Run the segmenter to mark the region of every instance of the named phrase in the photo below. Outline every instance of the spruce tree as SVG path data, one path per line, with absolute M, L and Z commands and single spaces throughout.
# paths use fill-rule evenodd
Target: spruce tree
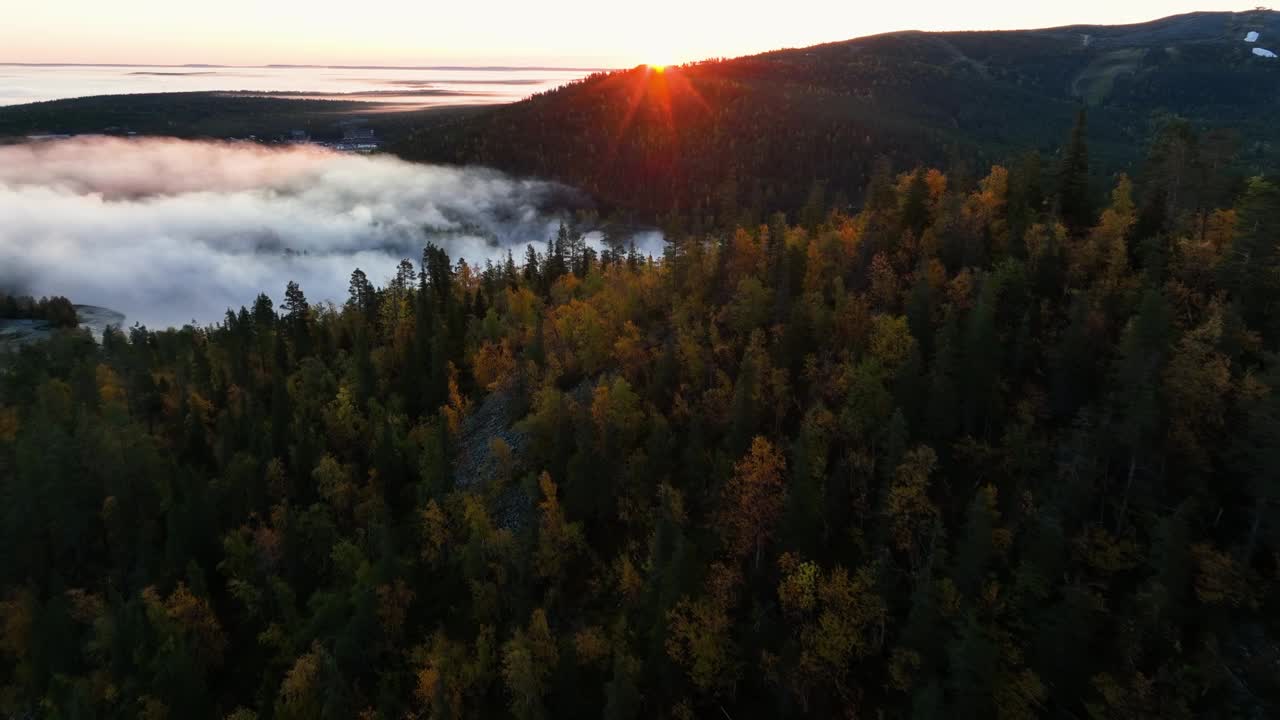
M 910 231 L 917 239 L 929 222 L 929 187 L 926 181 L 926 172 L 922 169 L 917 169 L 913 174 L 903 202 L 901 221 L 903 232 Z
M 1093 217 L 1089 194 L 1089 160 L 1087 144 L 1087 116 L 1085 108 L 1081 108 L 1078 113 L 1076 122 L 1071 132 L 1069 141 L 1062 155 L 1062 162 L 1059 172 L 1058 203 L 1059 211 L 1064 223 L 1073 234 L 1082 234 L 1092 225 Z

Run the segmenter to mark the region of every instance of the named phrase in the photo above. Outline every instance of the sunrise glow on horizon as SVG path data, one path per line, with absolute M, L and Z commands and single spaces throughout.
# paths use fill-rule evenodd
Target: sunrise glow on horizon
M 0 63 L 228 64 L 415 65 L 435 64 L 538 65 L 585 67 L 630 67 L 656 58 L 668 64 L 802 46 L 898 30 L 968 30 L 1033 28 L 1082 23 L 1129 23 L 1195 10 L 1249 10 L 1244 5 L 1213 0 L 1139 0 L 1123 3 L 1089 0 L 1051 7 L 1034 3 L 992 2 L 965 4 L 931 1 L 875 7 L 804 0 L 783 4 L 654 0 L 641 6 L 602 5 L 586 0 L 561 0 L 539 4 L 506 2 L 441 6 L 372 0 L 357 5 L 283 0 L 268 4 L 242 0 L 205 4 L 137 0 L 113 4 L 73 0 L 64 3 L 28 5 L 0 25 Z

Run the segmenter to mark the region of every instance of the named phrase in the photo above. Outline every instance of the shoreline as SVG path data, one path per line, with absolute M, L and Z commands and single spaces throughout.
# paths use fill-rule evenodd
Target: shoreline
M 0 354 L 15 351 L 25 346 L 50 339 L 60 330 L 69 328 L 57 328 L 45 320 L 33 319 L 10 319 L 0 318 Z M 109 327 L 122 328 L 126 317 L 123 313 L 102 306 L 76 304 L 78 324 L 76 330 L 88 330 L 96 342 L 101 342 L 105 330 Z

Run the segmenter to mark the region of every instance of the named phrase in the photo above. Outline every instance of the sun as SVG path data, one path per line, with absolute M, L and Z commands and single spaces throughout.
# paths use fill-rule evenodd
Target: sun
M 668 132 L 676 130 L 678 114 L 688 118 L 694 112 L 710 113 L 711 109 L 681 65 L 650 63 L 636 66 L 630 70 L 611 75 L 605 82 L 616 88 L 625 100 L 626 110 L 621 115 L 608 153 L 613 153 L 617 148 L 617 143 L 632 127 L 634 122 L 646 123 L 648 127 L 659 127 Z

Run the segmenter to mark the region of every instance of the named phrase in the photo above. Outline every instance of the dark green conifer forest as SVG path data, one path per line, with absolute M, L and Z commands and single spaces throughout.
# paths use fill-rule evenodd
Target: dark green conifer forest
M 879 168 L 855 203 L 831 200 L 848 189 L 797 176 L 792 187 L 812 188 L 801 212 L 686 224 L 659 259 L 623 247 L 595 253 L 568 224 L 550 246 L 478 268 L 430 245 L 385 279 L 354 270 L 345 304 L 314 303 L 296 283 L 257 297 L 212 326 L 61 334 L 0 359 L 0 716 L 12 718 L 681 718 L 1267 718 L 1280 707 L 1277 563 L 1280 546 L 1280 184 L 1235 174 L 1193 126 L 1173 122 L 1157 133 L 1134 177 L 1092 175 L 1084 114 L 1058 156 L 1021 155 L 965 179 L 930 168 Z

